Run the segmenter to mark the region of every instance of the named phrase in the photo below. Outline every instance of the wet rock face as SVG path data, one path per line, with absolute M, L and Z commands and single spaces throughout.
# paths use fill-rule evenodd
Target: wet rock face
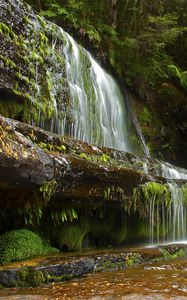
M 68 90 L 65 78 L 64 59 L 62 51 L 63 45 L 63 40 L 57 38 L 59 31 L 58 27 L 46 21 L 42 18 L 34 13 L 30 6 L 18 0 L 2 0 L 0 4 L 0 94 L 0 103 L 6 101 L 1 93 L 6 91 L 14 97 L 19 97 L 22 103 L 26 103 L 20 119 L 29 122 L 33 119 L 37 125 L 39 121 L 39 110 L 41 113 L 39 122 L 49 120 L 56 115 L 54 100 L 59 111 L 63 112 L 68 109 L 63 106 L 63 98 L 66 103 L 68 96 Z M 2 114 L 1 104 L 0 106 L 0 113 Z M 8 113 L 4 116 L 9 116 Z

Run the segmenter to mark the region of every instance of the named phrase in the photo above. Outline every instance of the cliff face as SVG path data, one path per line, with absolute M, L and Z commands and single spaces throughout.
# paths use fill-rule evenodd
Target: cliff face
M 114 71 L 130 89 L 135 100 L 135 109 L 144 134 L 153 156 L 186 167 L 186 162 L 185 154 L 186 150 L 186 103 L 185 80 L 186 60 L 185 1 L 182 2 L 175 12 L 175 0 L 169 9 L 161 0 L 158 6 L 152 3 L 149 9 L 143 4 L 137 4 L 133 1 L 113 1 L 112 6 L 109 0 L 105 0 L 101 6 L 99 0 L 92 3 L 82 0 L 78 6 L 66 1 L 63 6 L 58 1 L 55 7 L 51 1 L 28 1 L 37 10 L 43 9 L 43 14 L 65 28 L 76 36 L 79 41 L 94 52 L 98 59 L 106 66 Z M 21 1 L 12 0 L 7 2 L 3 0 L 0 4 L 0 40 L 1 44 L 0 51 L 0 113 L 5 116 L 14 118 L 28 123 L 41 124 L 50 130 L 56 131 L 57 119 L 71 119 L 71 104 L 64 63 L 64 42 L 58 27 L 35 13 L 30 6 Z M 167 65 L 173 65 L 178 68 L 178 72 L 173 72 Z M 184 73 L 183 77 L 179 76 Z
M 28 122 L 33 122 L 37 124 L 40 122 L 46 123 L 56 116 L 57 107 L 60 113 L 68 110 L 67 100 L 68 96 L 68 89 L 66 84 L 62 49 L 63 45 L 62 39 L 56 40 L 59 33 L 58 27 L 46 21 L 42 18 L 34 13 L 31 7 L 21 1 L 14 0 L 6 1 L 2 0 L 0 4 L 0 41 L 1 45 L 0 50 L 0 113 L 4 115 Z M 53 43 L 57 43 L 56 51 L 53 47 Z
M 120 244 L 128 240 L 139 239 L 148 239 L 150 235 L 160 231 L 160 223 L 154 227 L 152 223 L 151 234 L 149 227 L 150 212 L 153 220 L 157 206 L 157 216 L 163 212 L 169 205 L 172 212 L 172 194 L 170 186 L 162 176 L 163 163 L 156 160 L 141 158 L 125 152 L 95 146 L 50 133 L 56 129 L 56 120 L 69 117 L 69 112 L 71 108 L 64 64 L 64 48 L 65 42 L 60 28 L 34 13 L 30 6 L 21 1 L 15 0 L 1 0 L 0 5 L 0 113 L 4 117 L 0 117 L 0 201 L 2 219 L 0 223 L 1 232 L 16 228 L 27 228 L 40 232 L 61 248 L 76 249 L 80 248 L 84 240 L 92 245 Z M 186 190 L 185 179 L 173 182 L 178 184 L 177 188 L 186 200 Z M 28 123 L 44 126 L 51 131 L 47 132 Z M 170 229 L 169 225 L 159 234 L 164 237 Z M 149 118 L 145 122 L 152 122 Z M 153 213 L 149 210 L 153 206 Z
M 172 209 L 173 201 L 172 191 L 164 178 L 157 175 L 163 164 L 156 160 L 139 158 L 131 154 L 111 149 L 93 146 L 86 143 L 52 134 L 36 127 L 1 117 L 0 126 L 0 203 L 2 218 L 0 222 L 2 232 L 9 229 L 28 227 L 39 232 L 44 232 L 45 236 L 60 247 L 65 247 L 69 249 L 77 249 L 81 247 L 84 238 L 88 235 L 87 239 L 94 246 L 98 241 L 100 245 L 113 244 L 121 244 L 127 240 L 140 239 L 148 239 L 154 232 L 160 224 L 155 223 L 151 234 L 149 221 L 152 204 L 162 219 L 162 209 Z M 180 195 L 181 206 L 186 202 L 186 180 L 174 180 L 172 184 L 172 189 L 176 189 L 176 195 Z M 160 234 L 162 238 L 168 233 L 170 224 Z M 145 165 L 149 174 L 144 173 Z M 129 221 L 130 229 L 126 228 Z M 74 241 L 75 232 L 77 233 Z
M 142 129 L 153 156 L 176 164 L 181 166 L 186 167 L 187 163 L 185 154 L 187 150 L 187 128 L 185 118 L 187 112 L 186 107 L 187 98 L 185 85 L 186 79 L 185 75 L 187 68 L 187 35 L 186 31 L 187 21 L 187 0 L 180 1 L 172 0 L 168 3 L 162 0 L 158 2 L 150 1 L 149 5 L 144 1 L 136 1 L 120 0 L 110 1 L 108 0 L 89 2 L 85 0 L 80 0 L 78 4 L 70 0 L 62 1 L 36 1 L 28 0 L 29 3 L 44 15 L 64 28 L 73 35 L 100 60 L 105 67 L 113 71 L 129 89 L 132 93 L 135 99 L 135 106 Z M 178 69 L 177 73 L 172 71 L 173 67 Z

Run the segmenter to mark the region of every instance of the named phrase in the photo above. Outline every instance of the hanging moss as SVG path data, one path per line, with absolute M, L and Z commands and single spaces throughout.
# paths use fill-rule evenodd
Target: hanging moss
M 153 201 L 155 205 L 159 205 L 163 203 L 165 207 L 169 206 L 171 202 L 171 195 L 167 185 L 155 182 L 149 182 L 145 184 L 138 187 L 133 190 L 133 196 L 134 210 L 138 212 L 141 216 L 146 217 L 149 210 L 151 200 L 152 201 Z

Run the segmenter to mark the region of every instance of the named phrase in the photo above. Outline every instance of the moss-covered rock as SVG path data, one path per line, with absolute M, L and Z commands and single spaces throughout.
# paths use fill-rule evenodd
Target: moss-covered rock
M 49 246 L 44 245 L 41 238 L 38 235 L 31 231 L 25 229 L 21 229 L 19 230 L 15 230 L 8 232 L 5 233 L 0 236 L 0 252 L 1 254 L 0 259 L 0 263 L 7 263 L 13 261 L 17 261 L 21 260 L 38 255 L 46 254 L 54 252 L 58 252 L 58 250 Z
M 15 286 L 38 286 L 48 281 L 48 277 L 46 273 L 36 269 L 30 268 L 21 268 L 21 269 L 17 271 L 16 276 L 17 274 L 17 279 L 15 282 Z
M 65 224 L 64 224 L 56 230 L 58 231 L 57 236 L 57 243 L 60 248 L 66 250 L 70 251 L 71 250 L 75 251 L 76 250 L 80 250 L 82 247 L 83 240 L 86 235 L 89 231 L 89 228 L 90 226 L 88 222 L 84 221 L 85 222 L 76 222 Z
M 33 121 L 37 124 L 42 121 L 47 124 L 56 117 L 56 105 L 61 113 L 68 110 L 67 104 L 68 92 L 67 83 L 65 79 L 64 55 L 62 50 L 63 46 L 63 39 L 58 39 L 58 49 L 54 50 L 52 45 L 57 42 L 57 36 L 60 35 L 60 29 L 56 26 L 48 22 L 42 17 L 34 13 L 31 7 L 22 1 L 15 0 L 13 1 L 2 1 L 0 4 L 0 41 L 1 45 L 0 52 L 0 94 L 5 92 L 12 96 L 12 108 L 8 106 L 4 109 L 4 103 L 7 101 L 5 96 L 3 100 L 0 95 L 0 114 L 18 119 L 27 122 Z M 17 103 L 16 99 L 19 99 L 20 103 Z

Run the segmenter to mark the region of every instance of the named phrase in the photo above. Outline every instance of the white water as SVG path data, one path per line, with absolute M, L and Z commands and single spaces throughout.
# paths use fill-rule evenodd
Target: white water
M 91 144 L 95 144 L 126 151 L 133 152 L 133 148 L 128 131 L 128 124 L 126 123 L 127 115 L 123 97 L 118 86 L 112 77 L 104 71 L 87 51 L 76 43 L 68 34 L 61 29 L 61 33 L 64 41 L 65 41 L 64 49 L 66 68 L 66 75 L 70 90 L 71 106 L 71 122 L 62 122 L 58 129 L 58 133 L 65 133 L 74 138 L 86 141 Z
M 155 196 L 150 199 L 149 218 L 149 234 L 150 238 L 149 243 L 151 244 L 158 243 L 156 244 L 165 243 L 172 243 L 179 242 L 183 241 L 187 239 L 187 205 L 186 201 L 187 201 L 185 193 L 185 187 L 183 186 L 179 187 L 175 182 L 171 183 L 171 182 L 167 184 L 169 192 L 171 197 L 168 203 L 162 198 L 162 203 L 158 203 Z
M 112 77 L 104 71 L 87 51 L 76 43 L 67 33 L 60 29 L 61 37 L 64 41 L 64 45 L 62 50 L 65 57 L 66 73 L 66 77 L 70 91 L 71 107 L 71 117 L 58 120 L 57 132 L 61 134 L 66 134 L 76 139 L 86 141 L 91 144 L 100 145 L 130 152 L 134 152 L 134 147 L 131 141 L 132 136 L 128 122 L 129 118 L 128 113 L 129 106 L 125 106 L 123 97 L 118 86 Z M 187 239 L 186 232 L 186 220 L 187 212 L 182 189 L 175 184 L 170 182 L 168 186 L 171 196 L 171 200 L 166 208 L 165 202 L 159 205 L 154 197 L 150 202 L 149 224 L 150 228 L 150 243 L 173 242 Z M 164 162 L 158 162 L 158 168 L 156 172 L 157 176 L 162 176 L 168 179 L 187 179 L 187 171 Z M 141 132 L 138 135 L 147 157 L 150 156 Z M 147 163 L 145 162 L 143 167 L 145 172 L 149 174 L 149 168 Z M 134 116 L 134 125 L 136 129 L 138 128 L 136 119 Z M 54 40 L 53 47 L 55 48 L 56 42 Z M 128 103 L 128 94 L 125 98 Z
M 63 135 L 66 134 L 73 138 L 82 140 L 92 144 L 104 146 L 134 153 L 135 152 L 133 140 L 136 136 L 135 131 L 131 132 L 132 124 L 132 119 L 129 123 L 128 107 L 126 107 L 124 99 L 117 84 L 111 76 L 104 71 L 87 51 L 76 43 L 69 35 L 60 28 L 58 28 L 58 37 L 52 40 L 52 46 L 53 52 L 51 60 L 57 64 L 49 68 L 47 72 L 50 89 L 50 95 L 56 112 L 57 118 L 52 120 L 50 130 Z M 154 199 L 150 200 L 150 205 L 149 220 L 151 243 L 155 241 L 160 242 L 162 235 L 165 242 L 179 241 L 186 238 L 186 206 L 184 203 L 180 188 L 173 183 L 168 183 L 171 195 L 171 202 L 167 208 L 164 204 L 158 205 Z M 158 169 L 155 174 L 169 179 L 187 179 L 187 171 L 163 162 L 158 162 Z M 62 118 L 58 116 L 59 112 L 59 104 L 56 103 L 57 93 L 64 84 L 60 81 L 64 77 L 70 93 L 70 115 L 66 116 L 66 110 Z M 66 74 L 63 73 L 61 64 L 56 59 L 55 54 L 57 51 L 65 60 L 65 64 Z M 149 152 L 146 147 L 141 131 L 138 135 L 141 141 L 141 145 L 144 150 L 145 155 L 149 156 Z M 143 167 L 145 173 L 149 173 L 152 166 L 149 165 L 149 160 L 146 160 Z M 63 45 L 58 43 L 57 38 L 63 41 Z M 137 129 L 136 119 L 133 126 Z M 42 123 L 41 127 L 46 127 Z M 126 95 L 126 101 L 128 100 Z
M 187 170 L 184 170 L 186 169 L 176 167 L 168 163 L 162 163 L 162 173 L 161 175 L 166 178 L 169 179 L 187 179 Z
M 176 179 L 187 180 L 187 170 L 183 168 L 178 167 L 166 162 L 160 161 L 155 160 L 153 164 L 148 160 L 146 159 L 142 159 L 143 166 L 143 170 L 145 174 L 149 174 L 153 173 L 153 175 L 160 176 L 170 180 L 171 179 Z

